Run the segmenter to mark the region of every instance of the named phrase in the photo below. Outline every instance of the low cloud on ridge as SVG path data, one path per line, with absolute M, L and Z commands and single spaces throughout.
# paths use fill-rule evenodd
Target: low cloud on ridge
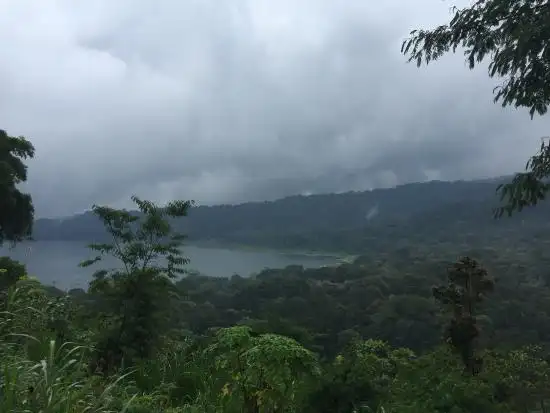
M 363 189 L 425 179 L 463 179 L 492 176 L 517 171 L 539 144 L 538 136 L 547 135 L 549 122 L 542 118 L 531 121 L 526 111 L 505 110 L 492 102 L 492 90 L 497 81 L 488 79 L 485 69 L 469 71 L 460 55 L 447 57 L 427 68 L 408 64 L 400 53 L 400 43 L 411 29 L 448 21 L 451 3 L 439 0 L 367 2 L 356 0 L 337 2 L 330 0 L 224 0 L 155 1 L 131 0 L 80 2 L 65 0 L 0 0 L 0 91 L 0 126 L 11 134 L 28 136 L 36 146 L 37 156 L 30 164 L 28 189 L 32 192 L 39 216 L 61 216 L 89 208 L 94 202 L 124 206 L 131 194 L 162 201 L 174 198 L 194 199 L 202 204 L 271 199 L 291 194 Z

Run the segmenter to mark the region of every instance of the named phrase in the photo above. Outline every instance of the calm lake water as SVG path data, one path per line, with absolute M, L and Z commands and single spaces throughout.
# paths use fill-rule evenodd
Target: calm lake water
M 42 283 L 55 286 L 62 289 L 81 288 L 86 288 L 93 272 L 97 269 L 118 267 L 116 260 L 107 256 L 103 262 L 87 268 L 78 267 L 79 262 L 94 257 L 93 253 L 83 244 L 75 242 L 63 242 L 37 241 L 28 243 L 23 243 L 12 249 L 0 248 L 0 255 L 8 256 L 25 264 L 29 275 L 37 277 Z M 329 257 L 279 253 L 275 251 L 257 251 L 215 248 L 205 248 L 187 245 L 184 249 L 185 254 L 190 260 L 187 269 L 196 270 L 203 274 L 216 277 L 228 277 L 234 274 L 245 276 L 258 272 L 266 268 L 283 268 L 289 265 L 302 265 L 309 268 L 336 264 L 338 260 L 334 257 Z

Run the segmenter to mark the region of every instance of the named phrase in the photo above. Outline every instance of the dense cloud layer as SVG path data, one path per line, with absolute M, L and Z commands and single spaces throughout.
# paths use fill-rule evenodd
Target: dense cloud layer
M 204 204 L 273 198 L 296 193 L 361 189 L 413 180 L 467 178 L 498 175 L 520 169 L 550 125 L 542 119 L 530 121 L 527 112 L 504 110 L 492 103 L 492 82 L 484 70 L 468 71 L 460 56 L 449 57 L 428 68 L 417 69 L 400 55 L 400 42 L 412 28 L 445 22 L 449 17 L 449 3 L 438 0 L 387 0 L 383 2 L 316 0 L 164 0 L 97 0 L 84 2 L 69 0 L 4 0 L 0 2 L 0 128 L 30 137 L 37 148 L 37 157 L 30 165 L 30 187 L 40 215 L 63 215 L 90 207 L 94 202 L 122 205 L 132 193 L 162 201 L 172 198 L 192 198 Z

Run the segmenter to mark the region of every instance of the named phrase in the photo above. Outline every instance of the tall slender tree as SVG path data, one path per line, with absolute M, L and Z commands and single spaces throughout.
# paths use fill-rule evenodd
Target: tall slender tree
M 494 280 L 488 276 L 488 272 L 475 259 L 465 257 L 460 259 L 448 269 L 448 285 L 435 287 L 432 291 L 435 299 L 441 304 L 451 309 L 453 314 L 445 334 L 446 342 L 460 355 L 466 371 L 473 375 L 478 374 L 482 366 L 482 359 L 475 355 L 475 344 L 480 332 L 477 326 L 476 313 L 477 304 L 494 288 Z
M 164 206 L 159 206 L 150 201 L 142 200 L 134 196 L 132 199 L 139 209 L 139 213 L 102 206 L 94 206 L 93 211 L 102 221 L 111 238 L 111 242 L 91 244 L 89 248 L 99 254 L 95 258 L 81 263 L 81 267 L 88 267 L 103 259 L 105 255 L 115 257 L 120 263 L 119 268 L 109 270 L 103 269 L 95 272 L 93 280 L 90 284 L 90 292 L 98 298 L 99 308 L 94 309 L 100 314 L 101 333 L 97 340 L 98 356 L 101 361 L 97 367 L 108 372 L 124 361 L 130 363 L 135 360 L 149 357 L 154 350 L 159 338 L 164 333 L 172 294 L 176 290 L 171 281 L 185 272 L 184 265 L 188 263 L 181 250 L 185 236 L 173 230 L 169 220 L 186 216 L 193 201 L 173 201 Z

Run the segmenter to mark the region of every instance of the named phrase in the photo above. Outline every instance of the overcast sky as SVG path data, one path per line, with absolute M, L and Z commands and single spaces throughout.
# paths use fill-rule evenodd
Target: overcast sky
M 504 110 L 492 102 L 492 90 L 497 81 L 489 79 L 484 69 L 468 71 L 461 55 L 446 58 L 428 67 L 417 68 L 400 54 L 400 44 L 411 29 L 449 21 L 451 5 L 468 3 L 433 0 L 336 1 L 327 0 L 0 0 L 0 127 L 12 135 L 26 135 L 36 146 L 36 159 L 29 163 L 29 185 L 39 216 L 61 216 L 86 209 L 95 203 L 123 206 L 131 194 L 159 201 L 177 198 L 194 199 L 200 204 L 270 199 L 292 194 L 365 189 L 416 180 L 489 177 L 521 169 L 550 127 L 546 119 L 530 121 L 527 111 Z

